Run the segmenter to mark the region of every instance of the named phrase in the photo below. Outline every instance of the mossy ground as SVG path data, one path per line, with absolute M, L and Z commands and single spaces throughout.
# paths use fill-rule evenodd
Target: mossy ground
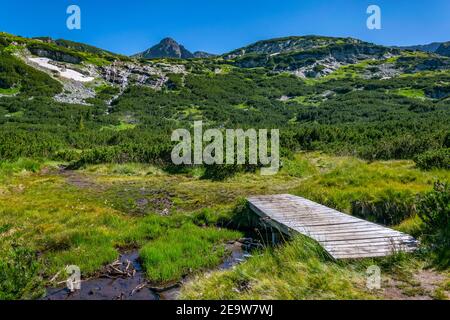
M 218 221 L 230 221 L 238 204 L 248 195 L 290 193 L 303 196 L 351 214 L 354 201 L 364 199 L 368 204 L 392 200 L 390 196 L 408 200 L 419 193 L 431 190 L 434 180 L 450 181 L 450 172 L 445 170 L 423 171 L 417 169 L 412 161 L 367 162 L 349 157 L 337 157 L 316 153 L 307 153 L 284 160 L 282 169 L 278 175 L 266 177 L 251 173 L 241 174 L 223 181 L 201 180 L 202 168 L 193 168 L 182 174 L 170 174 L 157 167 L 139 164 L 89 166 L 81 171 L 65 172 L 52 163 L 22 159 L 14 163 L 1 163 L 0 169 L 0 257 L 6 262 L 14 258 L 11 248 L 24 248 L 35 253 L 35 262 L 39 265 L 32 277 L 46 280 L 31 289 L 38 293 L 50 278 L 67 265 L 79 265 L 84 277 L 94 274 L 105 265 L 117 259 L 120 251 L 131 248 L 140 249 L 141 259 L 151 281 L 161 283 L 179 280 L 183 275 L 215 267 L 225 255 L 223 242 L 244 236 L 241 232 L 216 227 Z M 312 249 L 302 240 L 274 250 L 268 249 L 232 271 L 211 275 L 184 292 L 187 298 L 302 298 L 345 299 L 377 297 L 364 289 L 362 271 L 357 269 L 357 264 L 341 265 L 327 259 L 316 249 Z M 413 214 L 400 224 L 400 229 L 413 232 L 419 222 Z M 14 298 L 27 296 L 23 290 L 16 288 Z M 16 261 L 19 268 L 30 266 Z M 237 291 L 233 289 L 237 283 L 243 283 Z M 212 286 L 218 286 L 219 290 L 211 291 Z M 396 210 L 400 211 L 407 207 L 398 206 Z M 251 283 L 251 290 L 244 289 Z

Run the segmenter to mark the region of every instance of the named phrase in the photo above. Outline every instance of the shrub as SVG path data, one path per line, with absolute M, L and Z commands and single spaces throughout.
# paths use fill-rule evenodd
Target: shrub
M 70 162 L 75 161 L 79 161 L 80 159 L 80 152 L 76 151 L 77 150 L 65 149 L 67 150 L 62 150 L 55 152 L 52 158 L 55 160 Z
M 233 165 L 225 164 L 214 164 L 212 165 L 204 165 L 205 169 L 204 173 L 202 177 L 204 179 L 209 179 L 215 181 L 222 181 L 232 177 L 239 173 L 254 173 L 260 165 L 255 165 L 247 164 L 243 165 L 231 164 Z
M 238 165 L 205 165 L 205 171 L 203 176 L 201 177 L 204 179 L 210 179 L 216 181 L 222 181 L 235 175 L 240 172 L 242 172 L 242 167 Z
M 0 300 L 29 299 L 38 298 L 42 291 L 36 289 L 40 287 L 42 280 L 38 275 L 39 269 L 39 265 L 36 259 L 36 254 L 32 251 L 26 248 L 20 247 L 13 247 L 7 255 L 0 260 Z
M 20 85 L 20 90 L 21 94 L 31 96 L 54 96 L 62 91 L 62 85 L 57 81 L 46 74 L 29 66 L 14 56 L 0 52 L 0 88 L 9 89 Z
M 441 148 L 443 149 L 431 150 L 421 154 L 417 157 L 416 157 L 415 161 L 418 167 L 425 170 L 429 170 L 437 168 L 450 169 L 450 148 Z
M 178 90 L 182 89 L 183 85 L 183 75 L 179 74 L 168 74 L 168 81 L 166 85 L 167 85 L 168 89 L 173 90 Z
M 450 267 L 450 185 L 447 183 L 436 182 L 434 188 L 434 190 L 422 196 L 418 203 L 418 209 L 419 215 L 423 222 L 423 237 L 425 241 L 431 248 L 439 265 L 446 267 Z
M 406 219 L 411 217 L 416 213 L 415 204 L 415 200 L 413 194 L 409 192 L 399 192 L 389 189 L 379 195 L 374 199 L 361 200 L 352 202 L 352 214 L 354 215 L 370 221 L 387 225 L 397 225 Z

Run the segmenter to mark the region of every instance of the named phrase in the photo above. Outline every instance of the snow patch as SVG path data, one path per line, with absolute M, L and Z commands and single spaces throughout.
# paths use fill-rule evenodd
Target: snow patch
M 92 77 L 86 76 L 76 71 L 71 69 L 65 68 L 64 69 L 56 65 L 49 63 L 53 61 L 52 60 L 48 58 L 36 57 L 38 58 L 29 58 L 30 61 L 37 64 L 41 67 L 51 70 L 59 72 L 59 73 L 61 77 L 69 79 L 80 82 L 89 82 L 94 80 L 94 78 Z

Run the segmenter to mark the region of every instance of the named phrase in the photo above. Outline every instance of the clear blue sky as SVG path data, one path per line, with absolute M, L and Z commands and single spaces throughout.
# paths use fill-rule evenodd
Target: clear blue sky
M 130 54 L 141 51 L 155 44 L 163 37 L 170 36 L 186 46 L 191 51 L 202 50 L 215 53 L 223 53 L 259 40 L 282 36 L 314 34 L 333 36 L 349 36 L 384 45 L 408 45 L 450 40 L 450 0 L 247 0 L 120 0 L 1 0 L 0 31 L 26 36 L 50 36 L 54 38 L 63 38 L 90 44 L 119 53 Z M 369 4 L 378 4 L 382 10 L 382 30 L 369 31 L 366 27 L 366 10 Z M 80 5 L 82 13 L 82 30 L 69 31 L 66 27 L 66 8 L 72 4 Z

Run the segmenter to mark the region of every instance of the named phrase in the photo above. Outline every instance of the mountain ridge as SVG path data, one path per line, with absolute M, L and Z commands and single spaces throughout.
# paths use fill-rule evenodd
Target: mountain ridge
M 433 42 L 429 44 L 422 45 L 402 46 L 395 46 L 394 48 L 405 50 L 419 51 L 439 54 L 445 56 L 450 57 L 450 50 L 448 49 L 450 46 L 450 41 L 446 41 L 448 42 Z

